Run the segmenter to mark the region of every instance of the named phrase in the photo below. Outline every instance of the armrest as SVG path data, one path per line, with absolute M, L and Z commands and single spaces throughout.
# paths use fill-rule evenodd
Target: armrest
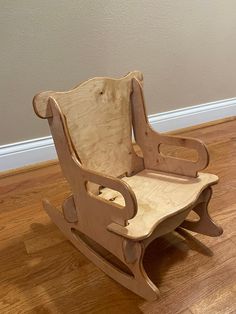
M 179 146 L 187 148 L 196 150 L 198 154 L 198 158 L 197 162 L 189 161 L 190 163 L 195 164 L 196 168 L 196 171 L 202 170 L 202 169 L 206 168 L 209 162 L 209 154 L 206 145 L 201 141 L 197 139 L 184 137 L 174 136 L 165 135 L 161 135 L 160 139 L 163 144 Z M 172 159 L 174 159 L 173 158 L 181 161 L 184 159 L 179 159 L 172 157 L 168 157 Z
M 80 164 L 77 160 L 73 158 L 76 164 L 80 169 L 80 176 L 79 180 L 82 180 L 84 189 L 87 195 L 95 200 L 99 203 L 104 203 L 110 207 L 108 210 L 110 213 L 115 211 L 116 217 L 117 215 L 118 220 L 122 222 L 122 224 L 126 225 L 126 221 L 132 218 L 136 215 L 138 206 L 137 207 L 137 202 L 136 197 L 133 191 L 129 185 L 125 182 L 118 178 L 107 175 L 104 175 L 100 173 L 86 168 Z M 125 203 L 124 207 L 118 204 L 110 202 L 100 197 L 95 195 L 87 190 L 86 186 L 88 181 L 117 191 L 124 197 Z
M 155 164 L 152 165 L 152 168 L 177 174 L 195 177 L 197 176 L 197 172 L 207 167 L 209 160 L 209 155 L 206 147 L 204 143 L 197 139 L 181 137 L 177 136 L 163 135 L 156 132 L 149 126 L 147 141 L 152 148 L 155 158 Z M 163 155 L 160 151 L 160 145 L 163 144 L 178 146 L 196 150 L 198 154 L 198 161 L 191 161 L 179 158 L 167 156 Z

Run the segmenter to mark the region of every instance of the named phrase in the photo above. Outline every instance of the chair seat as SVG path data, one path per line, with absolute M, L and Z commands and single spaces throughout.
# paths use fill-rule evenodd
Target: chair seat
M 186 177 L 163 173 L 146 169 L 131 177 L 125 177 L 121 179 L 128 183 L 136 196 L 138 205 L 138 211 L 135 217 L 128 221 L 129 222 L 128 226 L 120 228 L 118 225 L 113 224 L 117 232 L 122 234 L 129 238 L 136 239 L 143 239 L 150 235 L 157 225 L 165 219 L 178 214 L 191 207 L 196 201 L 205 188 L 217 182 L 219 178 L 215 175 L 206 173 L 199 173 L 197 178 Z M 114 190 L 107 188 L 103 188 L 99 196 L 110 201 L 124 206 L 125 204 L 124 199 L 120 193 Z

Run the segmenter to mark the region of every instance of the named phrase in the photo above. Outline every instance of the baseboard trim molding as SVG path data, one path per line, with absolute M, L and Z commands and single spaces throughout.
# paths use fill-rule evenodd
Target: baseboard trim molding
M 179 109 L 171 111 L 154 114 L 149 116 L 149 121 L 152 126 L 156 131 L 163 132 L 168 132 L 182 128 L 181 129 L 208 122 L 234 116 L 236 115 L 236 97 L 233 98 L 212 102 L 194 106 Z
M 33 164 L 50 160 L 57 159 L 57 156 L 53 140 L 51 136 L 39 138 L 10 144 L 0 146 L 0 171 L 6 171 L 26 166 Z
M 166 112 L 151 115 L 148 117 L 151 125 L 156 131 L 163 132 L 170 132 L 174 130 L 182 129 L 200 124 L 230 117 L 236 116 L 236 98 L 232 98 L 224 100 L 188 107 Z M 58 159 L 51 135 L 46 137 L 38 138 L 20 142 L 0 146 L 0 171 L 6 171 L 50 160 Z

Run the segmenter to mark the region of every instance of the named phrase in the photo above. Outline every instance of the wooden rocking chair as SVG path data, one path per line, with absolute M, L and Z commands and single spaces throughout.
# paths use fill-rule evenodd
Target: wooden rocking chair
M 33 102 L 34 110 L 39 117 L 48 119 L 63 173 L 71 186 L 72 194 L 62 205 L 62 213 L 46 200 L 43 201 L 44 208 L 53 221 L 73 244 L 88 258 L 108 275 L 130 290 L 148 300 L 155 300 L 159 294 L 159 290 L 151 281 L 144 270 L 142 262 L 145 250 L 150 242 L 180 226 L 189 230 L 211 236 L 219 236 L 223 230 L 214 224 L 208 214 L 207 207 L 212 194 L 210 186 L 217 182 L 218 176 L 206 173 L 197 173 L 208 165 L 209 160 L 206 146 L 199 140 L 159 134 L 152 129 L 147 120 L 142 89 L 142 73 L 135 71 L 120 79 L 97 77 L 84 82 L 72 90 L 64 92 L 46 91 L 35 96 Z M 199 159 L 195 162 L 163 155 L 160 149 L 161 144 L 174 145 L 196 150 Z M 133 148 L 132 137 L 132 127 L 136 143 L 140 146 L 143 157 L 138 156 Z M 199 221 L 190 221 L 185 219 L 192 209 L 199 215 Z

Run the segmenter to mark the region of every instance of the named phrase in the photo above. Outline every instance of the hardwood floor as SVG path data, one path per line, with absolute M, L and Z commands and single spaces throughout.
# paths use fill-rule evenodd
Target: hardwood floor
M 51 222 L 42 208 L 41 198 L 49 198 L 55 205 L 60 206 L 63 199 L 70 194 L 69 187 L 61 173 L 60 167 L 56 164 L 22 173 L 5 176 L 0 179 L 0 313 L 146 313 L 178 313 L 187 314 L 236 313 L 236 120 L 185 132 L 183 135 L 200 138 L 207 144 L 210 152 L 211 161 L 207 171 L 217 174 L 220 178 L 219 184 L 214 187 L 213 199 L 210 204 L 210 212 L 215 221 L 223 227 L 224 231 L 222 237 L 212 238 L 201 235 L 195 235 L 181 229 L 158 239 L 149 247 L 145 256 L 145 267 L 150 277 L 161 290 L 161 296 L 159 300 L 152 302 L 145 301 L 129 291 L 108 277 L 89 261 L 68 242 L 57 228 Z M 175 150 L 173 154 L 183 154 L 191 158 L 191 154 Z

